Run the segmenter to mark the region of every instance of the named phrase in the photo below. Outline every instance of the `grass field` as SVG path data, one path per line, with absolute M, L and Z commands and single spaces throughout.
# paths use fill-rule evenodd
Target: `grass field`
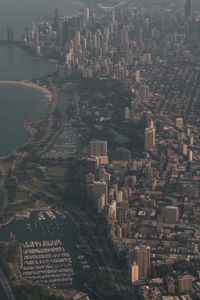
M 46 175 L 46 176 L 51 177 L 58 178 L 56 177 L 63 178 L 65 177 L 66 169 L 67 168 L 61 167 L 50 167 L 52 168 L 48 168 Z

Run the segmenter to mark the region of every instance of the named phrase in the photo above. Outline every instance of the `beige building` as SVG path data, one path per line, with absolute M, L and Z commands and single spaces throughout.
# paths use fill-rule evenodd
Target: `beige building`
M 182 129 L 183 127 L 183 118 L 177 118 L 176 121 L 176 125 L 177 129 Z
M 136 246 L 135 249 L 135 260 L 139 268 L 139 280 L 143 280 L 147 278 L 148 272 L 149 268 L 150 270 L 151 254 L 150 247 L 148 246 L 143 245 L 139 246 Z
M 193 159 L 193 151 L 192 150 L 188 150 L 188 160 L 191 162 Z
M 193 277 L 190 275 L 182 275 L 184 276 L 179 276 L 178 279 L 178 283 L 179 293 L 187 292 L 188 291 L 192 290 L 192 283 Z
M 98 198 L 97 202 L 98 200 L 98 214 L 101 214 L 103 211 L 106 201 L 105 194 L 103 194 Z
M 145 131 L 145 151 L 147 151 L 155 147 L 155 129 L 153 128 L 146 128 Z
M 87 25 L 89 21 L 90 15 L 90 9 L 89 8 L 85 8 L 84 11 L 83 19 L 85 20 L 83 20 L 85 25 Z
M 139 280 L 139 267 L 135 261 L 134 261 L 131 267 L 131 282 L 132 284 L 137 281 Z

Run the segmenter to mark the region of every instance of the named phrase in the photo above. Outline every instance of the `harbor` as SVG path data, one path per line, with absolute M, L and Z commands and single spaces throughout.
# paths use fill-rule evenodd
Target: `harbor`
M 74 270 L 72 266 L 72 259 L 69 253 L 64 250 L 61 240 L 44 240 L 42 241 L 35 241 L 22 243 L 23 266 L 21 268 L 21 273 L 24 278 L 30 280 L 39 282 L 47 285 L 52 288 L 67 288 L 68 286 L 72 286 L 74 273 Z
M 95 271 L 96 267 L 93 261 L 89 256 L 87 258 L 76 246 L 76 238 L 77 228 L 67 213 L 55 209 L 47 208 L 43 210 L 30 210 L 17 215 L 15 219 L 9 224 L 0 228 L 0 236 L 1 240 L 17 239 L 21 244 L 21 258 L 19 268 L 20 273 L 22 278 L 43 284 L 51 288 L 60 289 L 76 289 L 85 291 L 84 285 L 91 275 L 91 271 Z

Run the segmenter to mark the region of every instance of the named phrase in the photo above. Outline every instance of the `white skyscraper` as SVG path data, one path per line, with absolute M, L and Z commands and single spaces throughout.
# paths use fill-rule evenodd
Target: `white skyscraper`
M 116 202 L 114 199 L 109 205 L 108 210 L 108 214 L 109 218 L 114 220 L 115 222 L 116 218 Z

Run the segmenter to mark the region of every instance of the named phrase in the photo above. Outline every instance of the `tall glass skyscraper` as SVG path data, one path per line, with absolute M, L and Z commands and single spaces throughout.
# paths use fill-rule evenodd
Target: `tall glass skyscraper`
M 185 9 L 185 16 L 187 17 L 191 16 L 191 0 L 186 0 Z

